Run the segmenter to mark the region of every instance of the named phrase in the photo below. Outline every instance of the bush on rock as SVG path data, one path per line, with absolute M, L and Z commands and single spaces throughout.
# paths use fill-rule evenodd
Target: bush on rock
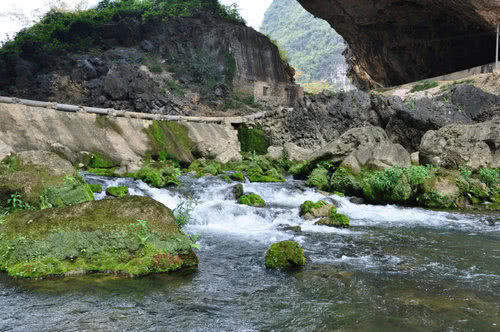
M 241 204 L 258 207 L 264 207 L 266 204 L 262 197 L 256 194 L 251 193 L 251 194 L 244 195 L 239 198 L 239 203 Z

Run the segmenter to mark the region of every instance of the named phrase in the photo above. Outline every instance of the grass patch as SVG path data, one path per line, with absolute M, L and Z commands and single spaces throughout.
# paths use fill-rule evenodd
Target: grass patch
M 418 84 L 414 85 L 410 91 L 410 93 L 418 92 L 427 90 L 438 86 L 438 83 L 435 81 L 425 81 L 420 84 Z

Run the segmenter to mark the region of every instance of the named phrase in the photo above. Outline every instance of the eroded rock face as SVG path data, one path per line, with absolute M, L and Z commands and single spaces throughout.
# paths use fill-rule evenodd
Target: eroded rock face
M 481 167 L 500 167 L 500 117 L 497 116 L 490 121 L 471 125 L 465 125 L 455 124 L 444 127 L 436 131 L 431 130 L 424 135 L 420 147 L 420 158 L 422 163 L 428 163 L 438 166 L 450 168 L 456 168 L 464 164 L 473 169 L 477 169 Z
M 350 69 L 350 75 L 360 87 L 369 88 L 376 82 L 390 86 L 453 72 L 492 62 L 494 51 L 494 24 L 500 20 L 500 3 L 496 0 L 380 0 L 376 1 L 368 0 L 333 0 L 329 1 L 315 0 L 299 0 L 302 6 L 314 15 L 326 20 L 348 42 L 349 48 L 345 53 Z

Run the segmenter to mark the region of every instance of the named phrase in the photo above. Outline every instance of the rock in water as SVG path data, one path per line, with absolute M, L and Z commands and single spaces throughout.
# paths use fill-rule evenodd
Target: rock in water
M 300 267 L 305 265 L 305 258 L 303 249 L 297 242 L 293 241 L 284 241 L 275 243 L 270 246 L 266 254 L 265 261 L 265 265 L 267 268 L 280 269 L 287 269 L 296 267 Z
M 13 277 L 40 277 L 69 275 L 77 273 L 99 272 L 134 276 L 173 271 L 183 268 L 197 266 L 198 260 L 192 249 L 192 240 L 181 232 L 170 209 L 148 197 L 128 196 L 121 198 L 93 201 L 60 209 L 50 209 L 20 212 L 9 215 L 0 227 L 0 270 L 4 270 Z

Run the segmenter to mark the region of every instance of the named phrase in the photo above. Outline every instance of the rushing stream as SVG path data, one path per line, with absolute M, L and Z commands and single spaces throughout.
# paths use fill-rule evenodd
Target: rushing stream
M 328 331 L 338 329 L 349 331 L 432 331 L 500 331 L 500 224 L 490 225 L 488 221 L 499 216 L 466 215 L 392 206 L 355 205 L 346 198 L 323 195 L 303 186 L 303 182 L 290 180 L 279 184 L 245 183 L 245 191 L 260 194 L 269 205 L 265 209 L 238 205 L 232 196 L 232 186 L 215 177 L 198 179 L 184 176 L 179 190 L 155 189 L 141 182 L 128 179 L 110 179 L 86 174 L 87 181 L 105 186 L 128 185 L 132 194 L 150 196 L 173 209 L 188 197 L 193 197 L 197 202 L 191 221 L 185 228 L 186 233 L 200 233 L 199 268 L 197 272 L 160 275 L 131 279 L 96 275 L 43 281 L 13 280 L 0 273 L 0 331 L 80 331 L 84 330 L 235 331 L 273 330 L 288 331 Z M 309 261 L 304 269 L 291 272 L 269 271 L 264 266 L 265 253 L 270 243 L 289 239 L 297 240 L 304 248 Z M 299 206 L 304 200 L 330 200 L 338 205 L 338 211 L 351 217 L 351 229 L 338 229 L 315 225 L 298 217 Z M 285 225 L 301 225 L 302 232 L 286 230 Z

